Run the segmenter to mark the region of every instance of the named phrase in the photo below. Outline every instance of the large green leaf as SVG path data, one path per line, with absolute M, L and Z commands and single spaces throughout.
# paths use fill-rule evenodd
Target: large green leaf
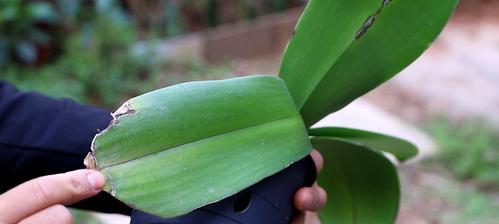
M 307 155 L 311 148 L 304 124 L 283 81 L 276 77 L 268 76 L 253 76 L 249 77 L 224 80 L 186 83 L 154 91 L 137 97 L 130 100 L 114 113 L 115 119 L 106 130 L 96 136 L 92 145 L 93 152 L 88 158 L 87 163 L 103 172 L 107 179 L 105 190 L 132 207 L 163 217 L 171 217 L 181 215 L 201 206 L 223 199 L 281 170 L 291 163 Z
M 348 128 L 334 127 L 325 127 L 323 128 L 317 128 L 309 130 L 309 135 L 314 136 L 330 137 L 337 138 L 341 140 L 348 141 L 359 144 L 362 144 L 369 148 L 387 152 L 391 153 L 401 161 L 404 161 L 413 157 L 417 155 L 417 150 L 416 146 L 409 142 L 405 140 L 391 136 L 386 135 L 362 130 Z
M 324 167 L 318 178 L 320 185 L 327 190 L 329 200 L 320 214 L 323 223 L 334 224 L 389 224 L 394 223 L 397 215 L 400 195 L 399 185 L 397 173 L 393 164 L 380 153 L 372 150 L 364 146 L 332 138 L 322 137 L 313 137 L 312 142 L 313 146 L 320 151 L 324 158 Z
M 393 76 L 415 60 L 431 44 L 441 31 L 459 0 L 323 0 L 311 0 L 297 26 L 295 34 L 289 43 L 282 60 L 280 74 L 287 84 L 308 127 L 328 114 L 340 109 L 358 97 L 369 91 Z

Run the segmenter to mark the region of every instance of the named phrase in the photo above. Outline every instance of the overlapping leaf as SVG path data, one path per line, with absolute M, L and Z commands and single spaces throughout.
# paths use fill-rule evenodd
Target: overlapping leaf
M 106 191 L 134 208 L 163 217 L 171 217 L 181 215 L 201 206 L 223 199 L 281 170 L 291 163 L 307 155 L 311 148 L 304 124 L 283 81 L 278 78 L 270 76 L 253 76 L 249 77 L 224 80 L 186 83 L 154 91 L 137 97 L 130 100 L 114 113 L 115 119 L 110 126 L 95 138 L 93 144 L 93 153 L 87 161 L 90 166 L 100 170 L 106 177 Z
M 302 115 L 306 124 L 310 126 L 328 114 L 342 108 L 353 100 L 374 88 L 395 75 L 411 63 L 427 49 L 443 28 L 456 5 L 459 0 L 311 0 L 297 26 L 295 34 L 288 45 L 282 60 L 280 71 L 280 76 L 285 80 Z
M 399 161 L 404 161 L 413 157 L 417 155 L 417 148 L 411 143 L 405 140 L 391 136 L 386 135 L 362 130 L 348 128 L 334 127 L 326 127 L 324 128 L 317 128 L 309 130 L 309 135 L 319 137 L 321 136 L 326 137 L 330 137 L 358 144 L 362 144 L 369 148 L 387 152 L 393 154 Z
M 341 140 L 327 137 L 313 137 L 312 142 L 313 146 L 320 151 L 324 158 L 324 167 L 318 179 L 322 187 L 326 189 L 330 199 L 327 203 L 325 208 L 321 210 L 320 216 L 323 223 L 334 224 L 358 224 L 371 223 L 382 224 L 394 223 L 397 215 L 400 195 L 398 178 L 396 170 L 393 164 L 380 153 L 372 150 L 364 146 Z

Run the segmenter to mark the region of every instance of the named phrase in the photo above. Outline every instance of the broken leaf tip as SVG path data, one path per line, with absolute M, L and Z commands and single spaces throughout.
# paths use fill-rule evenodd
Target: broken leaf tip
M 113 113 L 111 114 L 115 120 L 118 120 L 118 118 L 124 115 L 131 115 L 137 112 L 132 108 L 132 107 L 129 102 L 125 102 L 124 104 Z
M 97 166 L 94 154 L 93 152 L 89 152 L 85 158 L 84 161 L 84 165 L 88 168 L 86 169 L 91 169 L 96 170 L 97 168 Z

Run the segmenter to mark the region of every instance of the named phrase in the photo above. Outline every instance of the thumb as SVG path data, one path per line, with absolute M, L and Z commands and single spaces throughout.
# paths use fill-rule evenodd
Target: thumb
M 0 196 L 0 210 L 3 212 L 0 215 L 0 222 L 12 223 L 16 223 L 26 217 L 39 211 L 56 204 L 71 204 L 95 195 L 101 191 L 104 185 L 105 179 L 103 175 L 99 172 L 94 170 L 78 170 L 61 174 L 45 176 L 34 179 L 24 183 L 8 191 Z M 6 218 L 2 214 L 8 214 Z

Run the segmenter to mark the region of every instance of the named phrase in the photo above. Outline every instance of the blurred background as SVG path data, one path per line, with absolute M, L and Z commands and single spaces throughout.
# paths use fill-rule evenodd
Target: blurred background
M 79 102 L 113 110 L 128 98 L 158 88 L 186 81 L 223 78 L 252 74 L 277 74 L 280 57 L 307 0 L 77 0 L 73 1 L 55 0 L 1 0 L 0 5 L 0 80 L 7 80 L 22 89 L 42 92 L 51 96 L 71 98 Z M 355 102 L 338 113 L 326 118 L 317 125 L 339 125 L 379 131 L 409 139 L 421 148 L 421 155 L 411 162 L 399 165 L 402 184 L 402 200 L 398 223 L 424 224 L 443 223 L 497 223 L 499 219 L 499 70 L 499 2 L 492 0 L 462 0 L 457 11 L 442 34 L 424 55 L 395 78 Z M 127 217 L 104 215 L 73 210 L 77 223 L 127 223 Z

